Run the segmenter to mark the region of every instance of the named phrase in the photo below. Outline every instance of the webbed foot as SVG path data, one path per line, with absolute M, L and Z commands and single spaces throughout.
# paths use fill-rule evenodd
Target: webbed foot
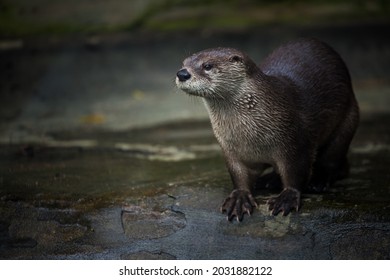
M 280 212 L 282 212 L 284 216 L 288 215 L 292 210 L 294 210 L 298 211 L 300 206 L 300 191 L 290 188 L 288 189 L 284 189 L 277 197 L 269 199 L 268 202 L 269 206 L 269 210 L 272 211 L 272 215 L 276 215 Z
M 252 195 L 249 191 L 245 190 L 240 190 L 236 189 L 230 194 L 228 198 L 227 197 L 221 207 L 221 211 L 222 213 L 226 212 L 228 220 L 231 221 L 235 216 L 238 221 L 242 221 L 244 214 L 246 213 L 250 216 L 253 211 L 253 209 L 257 207 L 257 204 Z

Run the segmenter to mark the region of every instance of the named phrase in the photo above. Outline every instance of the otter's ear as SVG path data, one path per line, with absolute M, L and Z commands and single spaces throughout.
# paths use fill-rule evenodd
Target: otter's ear
M 237 55 L 232 55 L 234 56 L 231 56 L 229 60 L 232 62 L 243 62 L 243 58 Z

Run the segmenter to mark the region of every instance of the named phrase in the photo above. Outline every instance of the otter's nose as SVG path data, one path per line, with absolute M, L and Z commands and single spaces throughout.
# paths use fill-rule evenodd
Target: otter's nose
M 186 70 L 188 69 L 182 69 L 177 72 L 177 76 L 179 80 L 179 81 L 183 82 L 191 78 L 191 74 Z

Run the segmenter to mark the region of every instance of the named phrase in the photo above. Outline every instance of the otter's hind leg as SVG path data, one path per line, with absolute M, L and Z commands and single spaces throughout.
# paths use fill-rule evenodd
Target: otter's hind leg
M 308 187 L 310 191 L 317 192 L 321 192 L 325 190 L 329 187 L 333 185 L 337 180 L 343 179 L 347 177 L 349 172 L 349 165 L 348 161 L 346 157 L 340 162 L 332 161 L 328 158 L 321 156 L 321 160 L 319 160 L 314 164 L 313 169 L 313 173 L 310 181 Z
M 339 126 L 333 134 L 332 137 L 328 143 L 318 151 L 317 158 L 313 166 L 313 171 L 311 179 L 309 183 L 309 189 L 318 192 L 322 191 L 337 181 L 347 176 L 349 171 L 349 166 L 347 158 L 347 155 L 349 147 L 356 130 L 359 118 L 357 106 L 352 108 L 344 121 Z
M 278 174 L 274 171 L 270 172 L 257 178 L 255 185 L 255 189 L 260 189 L 277 190 L 282 188 L 282 183 L 280 175 Z

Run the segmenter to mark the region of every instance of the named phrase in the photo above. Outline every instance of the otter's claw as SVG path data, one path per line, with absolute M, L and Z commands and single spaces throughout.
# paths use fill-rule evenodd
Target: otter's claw
M 272 211 L 272 215 L 276 215 L 280 212 L 282 212 L 284 217 L 285 216 L 287 215 L 292 211 L 290 210 L 294 210 L 298 211 L 300 206 L 300 193 L 298 190 L 294 189 L 284 189 L 280 194 L 280 195 L 274 198 L 269 199 L 268 202 L 269 206 L 269 210 Z
M 235 216 L 238 221 L 242 221 L 243 217 L 245 213 L 250 216 L 253 211 L 253 208 L 257 207 L 257 204 L 254 199 L 250 192 L 245 190 L 234 190 L 230 195 L 224 202 L 221 207 L 221 211 L 222 213 L 226 212 L 228 220 L 231 221 Z

